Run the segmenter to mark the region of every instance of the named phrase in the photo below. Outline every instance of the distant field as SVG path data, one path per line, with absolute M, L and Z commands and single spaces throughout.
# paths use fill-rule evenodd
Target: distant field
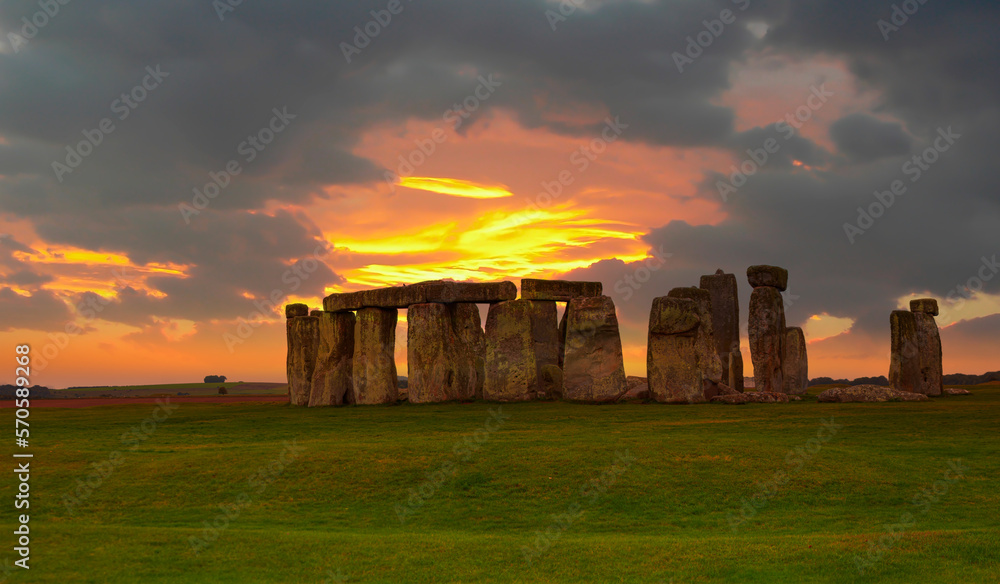
M 225 383 L 193 383 L 120 386 L 91 387 L 52 390 L 68 397 L 95 397 L 105 395 L 115 397 L 137 397 L 161 395 L 176 395 L 181 392 L 193 396 L 218 395 L 218 387 L 225 387 L 228 395 L 267 395 L 288 393 L 286 383 L 242 382 L 227 382 Z
M 645 583 L 728 582 L 996 582 L 1000 567 L 1000 388 L 978 387 L 971 396 L 939 398 L 928 403 L 818 404 L 812 398 L 789 404 L 743 406 L 631 404 L 600 406 L 542 402 L 502 405 L 503 425 L 488 421 L 498 405 L 487 403 L 305 409 L 264 404 L 179 404 L 174 412 L 157 411 L 151 404 L 32 411 L 31 572 L 26 581 L 45 583 L 448 582 L 640 582 Z M 0 500 L 14 501 L 15 479 L 5 472 Z M 2 527 L 9 556 L 13 513 L 4 513 Z M 947 473 L 957 463 L 965 469 L 960 477 Z

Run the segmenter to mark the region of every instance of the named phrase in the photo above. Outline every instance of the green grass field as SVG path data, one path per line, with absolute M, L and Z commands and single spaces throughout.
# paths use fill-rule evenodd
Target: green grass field
M 16 568 L 8 581 L 48 583 L 305 582 L 763 582 L 997 582 L 1000 571 L 1000 387 L 975 388 L 975 395 L 937 399 L 930 403 L 822 404 L 809 400 L 792 404 L 735 406 L 638 404 L 599 406 L 544 402 L 502 405 L 502 425 L 492 403 L 311 409 L 263 404 L 179 404 L 171 413 L 147 404 L 74 409 L 31 410 L 31 571 Z M 2 497 L 12 510 L 3 514 L 6 554 L 12 554 L 15 479 L 7 472 Z

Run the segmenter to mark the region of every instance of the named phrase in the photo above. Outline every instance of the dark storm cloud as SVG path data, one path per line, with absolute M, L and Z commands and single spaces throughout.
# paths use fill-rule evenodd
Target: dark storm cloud
M 529 0 L 403 2 L 404 9 L 347 63 L 343 48 L 385 3 L 242 3 L 220 21 L 209 1 L 154 3 L 111 1 L 67 6 L 19 52 L 0 56 L 0 209 L 30 218 L 47 241 L 128 254 L 135 262 L 173 262 L 190 266 L 189 279 L 155 278 L 149 283 L 169 295 L 163 300 L 134 291 L 125 293 L 105 313 L 128 323 L 146 323 L 149 315 L 202 319 L 246 314 L 251 308 L 243 290 L 259 298 L 280 287 L 289 263 L 309 256 L 316 244 L 317 229 L 301 216 L 254 214 L 268 201 L 306 203 L 326 185 L 381 181 L 382 168 L 351 153 L 359 137 L 374 125 L 415 118 L 438 120 L 446 108 L 470 94 L 477 82 L 465 70 L 494 75 L 504 85 L 484 107 L 512 110 L 523 125 L 569 135 L 592 135 L 594 126 L 549 116 L 575 104 L 605 109 L 631 126 L 624 139 L 659 145 L 719 147 L 734 152 L 734 161 L 780 130 L 774 125 L 735 133 L 733 111 L 714 100 L 730 87 L 730 75 L 753 51 L 772 51 L 802 60 L 816 55 L 844 60 L 866 90 L 880 96 L 874 112 L 901 125 L 855 114 L 834 125 L 832 139 L 847 162 L 831 170 L 808 172 L 792 167 L 793 159 L 820 168 L 834 155 L 799 135 L 782 142 L 782 150 L 724 205 L 728 218 L 715 226 L 651 225 L 646 241 L 676 254 L 635 294 L 633 318 L 641 322 L 651 299 L 674 285 L 697 285 L 697 276 L 721 267 L 738 274 L 745 300 L 745 266 L 773 262 L 792 271 L 790 321 L 797 323 L 816 311 L 859 319 L 860 329 L 880 328 L 896 297 L 917 290 L 944 294 L 975 271 L 981 255 L 997 252 L 998 209 L 992 159 L 1000 123 L 998 11 L 991 3 L 929 1 L 886 41 L 876 22 L 890 16 L 891 2 L 753 2 L 741 13 L 736 2 L 613 2 L 577 9 L 553 30 L 544 13 L 559 4 Z M 176 207 L 235 158 L 243 170 L 189 227 Z M 679 74 L 673 56 L 727 7 L 738 18 Z M 116 128 L 59 183 L 51 166 L 107 116 Z M 908 189 L 851 244 L 843 228 L 899 178 Z M 914 182 L 904 173 L 907 156 L 922 152 L 949 126 L 962 137 Z M 298 116 L 251 162 L 241 158 L 240 144 L 268 124 L 274 107 Z M 113 110 L 115 101 L 142 82 L 149 66 L 168 74 L 124 120 Z M 23 0 L 0 6 L 0 28 L 14 31 L 37 4 Z M 610 288 L 636 267 L 610 260 L 589 269 Z M 296 292 L 317 294 L 339 278 L 323 266 Z M 715 182 L 728 168 L 707 171 L 702 195 L 718 202 Z M 745 26 L 751 22 L 766 22 L 770 31 L 759 40 Z
M 881 121 L 869 115 L 857 113 L 846 116 L 834 122 L 830 127 L 830 135 L 840 152 L 855 162 L 871 162 L 885 157 L 902 155 L 910 152 L 911 140 L 899 123 Z

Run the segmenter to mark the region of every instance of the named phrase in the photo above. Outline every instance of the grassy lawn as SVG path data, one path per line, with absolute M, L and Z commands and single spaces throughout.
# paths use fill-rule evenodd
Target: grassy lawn
M 302 409 L 264 404 L 179 404 L 171 413 L 147 404 L 76 409 L 34 409 L 31 414 L 31 571 L 13 571 L 9 582 L 228 582 L 653 582 L 996 582 L 1000 568 L 1000 387 L 979 388 L 970 396 L 937 399 L 929 403 L 820 404 L 810 400 L 782 405 L 674 406 L 647 404 L 592 406 L 545 402 L 497 406 L 486 403 L 413 406 Z M 2 495 L 12 510 L 3 514 L 5 557 L 11 554 L 15 479 L 7 472 Z M 108 476 L 92 475 L 93 492 L 79 491 L 76 502 L 64 498 L 97 469 Z

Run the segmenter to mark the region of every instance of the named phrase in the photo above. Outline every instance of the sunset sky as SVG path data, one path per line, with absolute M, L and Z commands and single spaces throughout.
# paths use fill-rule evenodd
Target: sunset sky
M 746 341 L 747 265 L 770 264 L 788 268 L 787 325 L 806 329 L 810 377 L 886 375 L 889 367 L 889 313 L 916 297 L 939 298 L 945 373 L 1000 370 L 1000 200 L 995 160 L 1000 130 L 1000 5 L 974 2 L 846 2 L 590 0 L 437 0 L 307 3 L 177 1 L 148 3 L 100 0 L 61 5 L 52 17 L 33 1 L 0 4 L 0 331 L 4 346 L 30 343 L 36 356 L 32 382 L 54 387 L 199 381 L 210 373 L 248 381 L 284 381 L 285 322 L 273 299 L 319 307 L 325 294 L 443 278 L 480 281 L 533 277 L 601 281 L 618 308 L 628 375 L 644 375 L 646 328 L 651 300 L 719 268 L 738 276 L 746 374 L 752 372 Z M 397 328 L 397 364 L 405 375 L 405 311 Z

